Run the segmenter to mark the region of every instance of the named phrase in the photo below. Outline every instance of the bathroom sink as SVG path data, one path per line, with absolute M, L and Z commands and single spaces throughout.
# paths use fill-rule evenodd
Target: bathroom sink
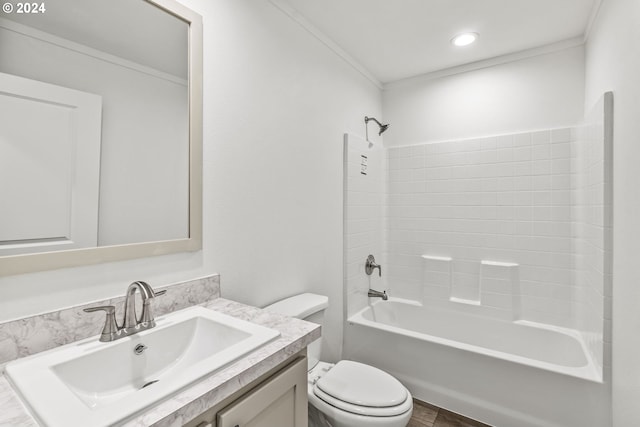
M 193 307 L 156 318 L 156 327 L 116 341 L 104 343 L 93 337 L 15 361 L 6 366 L 7 377 L 39 422 L 48 426 L 107 426 L 123 421 L 149 406 L 171 396 L 187 385 L 228 365 L 246 354 L 279 336 L 280 332 L 200 307 Z

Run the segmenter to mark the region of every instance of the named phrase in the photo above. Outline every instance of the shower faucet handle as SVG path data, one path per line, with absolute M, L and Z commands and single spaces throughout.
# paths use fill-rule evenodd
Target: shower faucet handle
M 365 265 L 365 271 L 367 275 L 371 275 L 375 269 L 378 269 L 379 273 L 379 277 L 381 277 L 381 265 L 376 264 L 374 256 L 370 254 L 367 258 Z

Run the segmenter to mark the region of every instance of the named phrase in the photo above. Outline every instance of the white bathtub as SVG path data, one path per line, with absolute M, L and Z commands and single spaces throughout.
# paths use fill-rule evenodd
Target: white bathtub
M 433 307 L 425 307 L 412 301 L 391 298 L 387 301 L 379 300 L 349 318 L 345 334 L 345 357 L 374 365 L 391 373 L 404 383 L 416 397 L 498 427 L 607 427 L 611 424 L 607 406 L 607 385 L 602 383 L 601 371 L 594 366 L 580 335 L 576 331 L 520 321 L 509 322 Z

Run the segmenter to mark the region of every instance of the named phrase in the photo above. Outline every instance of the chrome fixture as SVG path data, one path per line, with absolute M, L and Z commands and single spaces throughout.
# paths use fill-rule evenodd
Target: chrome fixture
M 369 117 L 365 116 L 365 124 L 369 124 L 367 123 L 372 120 L 376 123 L 377 123 L 380 129 L 379 130 L 379 135 L 380 135 L 387 130 L 390 125 L 388 124 L 384 124 L 380 123 L 377 119 L 373 117 Z
M 366 115 L 364 120 L 365 122 L 366 135 L 366 139 L 368 142 L 368 122 L 372 120 L 379 126 L 379 136 L 389 128 L 390 124 L 384 124 L 380 123 L 377 119 L 373 117 L 368 117 Z
M 148 348 L 143 344 L 138 344 L 134 349 L 134 354 L 139 355 L 140 355 Z
M 368 297 L 378 297 L 383 298 L 381 299 L 385 301 L 388 300 L 388 296 L 385 291 L 382 292 L 371 289 L 369 289 L 368 293 Z
M 371 275 L 376 268 L 379 272 L 379 277 L 381 277 L 381 265 L 376 264 L 374 256 L 370 254 L 367 258 L 365 265 L 365 271 L 367 275 Z M 379 297 L 386 301 L 388 298 L 386 291 L 381 292 L 369 288 L 368 293 L 368 297 Z
M 127 290 L 124 309 L 124 314 L 122 326 L 119 326 L 115 317 L 115 307 L 111 305 L 94 307 L 84 309 L 85 312 L 106 311 L 106 320 L 99 340 L 102 342 L 109 342 L 155 327 L 155 322 L 151 302 L 155 297 L 165 294 L 166 290 L 155 292 L 150 285 L 142 281 L 137 281 L 130 284 Z M 136 316 L 135 307 L 135 294 L 138 290 L 142 299 L 142 312 L 139 318 Z
M 377 264 L 376 264 L 374 256 L 370 254 L 367 258 L 365 265 L 365 271 L 367 275 L 371 275 L 375 269 L 379 269 L 379 277 L 381 277 L 381 266 Z
M 148 328 L 151 328 L 155 326 L 155 321 L 150 303 L 153 298 L 161 293 L 155 293 L 148 283 L 141 281 L 137 281 L 128 286 L 125 302 L 125 310 L 123 324 L 123 328 L 134 328 L 138 325 L 143 324 L 149 324 Z M 143 305 L 140 319 L 137 318 L 135 310 L 135 294 L 137 290 L 140 293 Z M 167 291 L 162 291 L 160 292 L 164 293 Z

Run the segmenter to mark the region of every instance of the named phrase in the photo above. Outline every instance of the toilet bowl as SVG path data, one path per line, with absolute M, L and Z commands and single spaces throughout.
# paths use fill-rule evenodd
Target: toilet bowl
M 412 397 L 408 390 L 395 378 L 383 371 L 368 365 L 352 361 L 343 360 L 334 365 L 324 362 L 319 362 L 308 374 L 308 401 L 327 418 L 333 427 L 405 427 L 411 418 L 412 410 Z
M 411 417 L 413 406 L 411 394 L 398 380 L 389 374 L 375 367 L 354 361 L 343 360 L 333 364 L 318 360 L 321 350 L 320 339 L 308 346 L 308 400 L 313 407 L 322 413 L 333 427 L 406 427 Z M 265 310 L 299 318 L 323 325 L 324 311 L 328 305 L 328 297 L 308 293 L 294 296 L 265 307 Z

